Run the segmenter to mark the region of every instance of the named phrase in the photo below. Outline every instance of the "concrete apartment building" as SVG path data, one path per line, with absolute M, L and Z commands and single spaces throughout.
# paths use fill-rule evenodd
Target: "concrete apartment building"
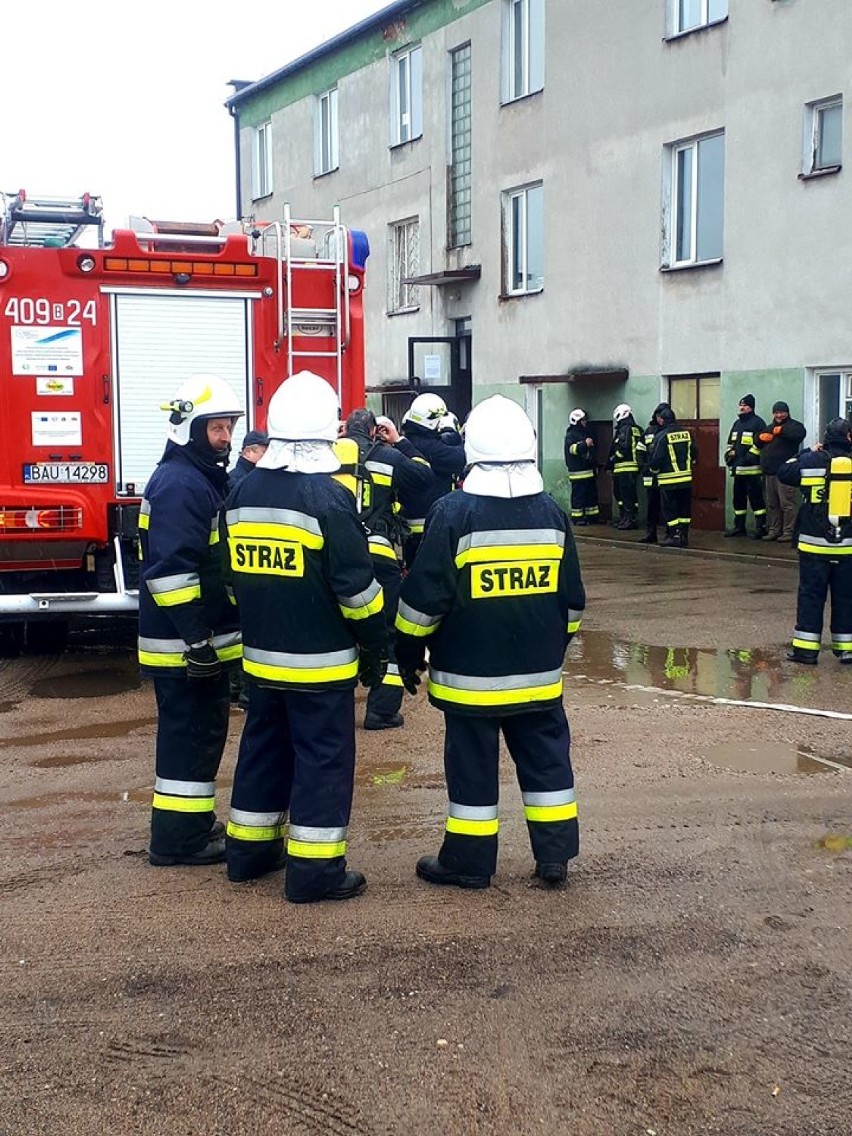
M 368 378 L 376 405 L 396 414 L 410 401 L 412 387 L 440 391 L 460 417 L 480 398 L 499 391 L 523 403 L 538 425 L 543 473 L 558 497 L 565 491 L 562 441 L 570 409 L 583 406 L 606 445 L 614 405 L 627 401 L 641 425 L 663 397 L 696 432 L 700 453 L 693 517 L 699 528 L 723 525 L 726 487 L 721 451 L 741 395 L 751 391 L 764 418 L 782 397 L 815 441 L 828 419 L 852 411 L 852 186 L 842 162 L 851 145 L 844 99 L 852 83 L 852 3 L 848 0 L 471 0 L 400 0 L 258 82 L 237 85 L 230 101 L 239 153 L 238 195 L 243 216 L 280 220 L 286 202 L 296 217 L 325 218 L 339 202 L 346 224 L 367 231 L 371 244 L 366 297 Z

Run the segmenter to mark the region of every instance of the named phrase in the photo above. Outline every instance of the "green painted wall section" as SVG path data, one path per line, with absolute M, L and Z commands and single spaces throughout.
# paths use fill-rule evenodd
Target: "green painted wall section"
M 771 408 L 774 402 L 780 400 L 789 403 L 791 417 L 801 421 L 804 413 L 804 385 L 802 369 L 791 368 L 771 371 L 728 372 L 722 374 L 720 383 L 721 405 L 721 433 L 726 434 L 738 413 L 739 399 L 747 393 L 754 394 L 756 401 L 756 413 L 767 421 L 771 418 Z M 725 439 L 721 439 L 723 450 Z
M 397 40 L 385 40 L 381 25 L 306 65 L 268 88 L 238 103 L 241 128 L 253 128 L 265 121 L 274 113 L 306 97 L 317 95 L 333 86 L 342 79 L 402 48 L 407 44 L 416 42 L 461 18 L 492 0 L 432 0 L 399 17 L 398 22 L 404 19 L 405 31 Z

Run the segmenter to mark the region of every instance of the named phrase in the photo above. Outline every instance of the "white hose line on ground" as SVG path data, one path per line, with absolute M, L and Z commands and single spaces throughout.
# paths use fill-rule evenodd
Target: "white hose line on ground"
M 852 714 L 817 708 L 802 707 L 789 704 L 729 699 L 717 696 L 704 695 L 637 684 L 627 684 L 608 679 L 589 680 L 586 675 L 563 671 L 565 677 L 576 679 L 584 679 L 599 685 L 607 684 L 616 685 L 626 690 L 636 690 L 668 697 L 681 698 L 705 702 L 716 705 L 736 706 L 754 709 L 762 709 L 824 717 L 839 720 L 852 721 Z

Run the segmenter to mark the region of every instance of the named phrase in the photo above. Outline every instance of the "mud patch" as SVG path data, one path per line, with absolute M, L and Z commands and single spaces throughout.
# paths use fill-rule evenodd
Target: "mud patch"
M 135 662 L 120 666 L 46 677 L 36 682 L 31 689 L 31 696 L 48 699 L 68 699 L 106 697 L 125 693 L 137 689 L 142 685 Z
M 843 763 L 821 757 L 790 743 L 778 742 L 760 745 L 744 742 L 740 743 L 725 743 L 711 747 L 703 756 L 713 764 L 731 770 L 743 772 L 793 774 L 813 774 L 835 772 L 845 766 L 852 767 L 852 762 Z
M 97 723 L 58 731 L 27 735 L 0 740 L 0 747 L 31 746 L 50 744 L 57 741 L 62 741 L 105 738 L 126 736 L 135 730 L 155 724 L 157 720 L 156 716 L 146 716 L 139 718 L 115 722 Z

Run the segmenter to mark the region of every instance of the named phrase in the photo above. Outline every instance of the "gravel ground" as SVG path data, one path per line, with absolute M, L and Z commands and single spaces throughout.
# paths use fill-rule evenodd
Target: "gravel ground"
M 3 900 L 0 1071 L 0 1136 L 199 1134 L 502 1136 L 543 1132 L 587 1136 L 852 1134 L 852 905 L 852 724 L 849 720 L 709 701 L 714 696 L 852 713 L 852 677 L 827 657 L 814 673 L 778 661 L 790 626 L 795 566 L 682 557 L 590 544 L 581 549 L 590 603 L 583 636 L 568 650 L 566 692 L 581 810 L 581 855 L 563 892 L 535 887 L 519 793 L 505 760 L 500 861 L 492 889 L 477 894 L 430 887 L 413 877 L 415 859 L 439 845 L 445 801 L 441 767 L 442 717 L 421 698 L 407 700 L 404 730 L 359 736 L 359 760 L 349 862 L 369 875 L 368 892 L 350 903 L 295 907 L 282 901 L 280 876 L 240 886 L 228 884 L 222 868 L 153 870 L 145 859 L 155 714 L 151 689 L 139 684 L 127 639 L 78 636 L 66 655 L 0 661 L 0 887 Z M 235 711 L 222 773 L 219 812 L 224 817 L 242 717 Z

